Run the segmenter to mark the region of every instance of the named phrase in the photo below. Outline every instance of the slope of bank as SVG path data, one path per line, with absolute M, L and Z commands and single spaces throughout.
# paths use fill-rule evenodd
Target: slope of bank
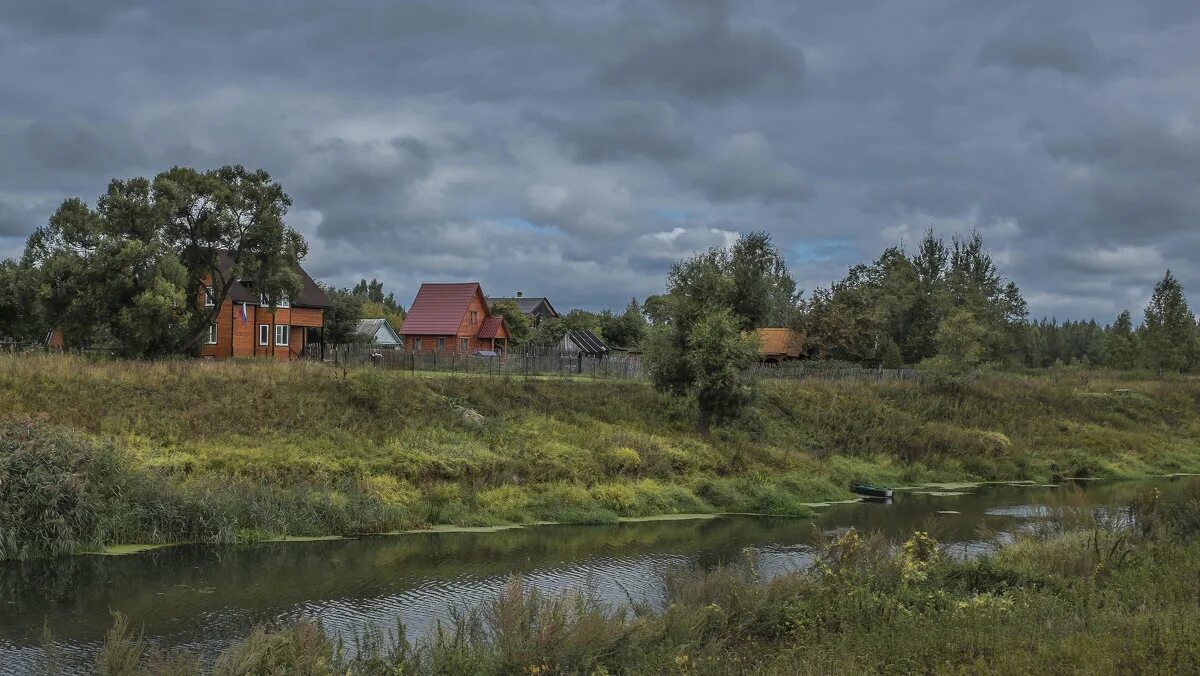
M 765 382 L 755 424 L 706 438 L 695 435 L 690 405 L 660 395 L 643 383 L 482 377 L 428 378 L 368 369 L 346 372 L 317 364 L 92 362 L 69 356 L 0 357 L 0 409 L 7 412 L 1 436 L 7 457 L 0 471 L 21 479 L 22 490 L 0 488 L 9 541 L 0 543 L 0 558 L 71 552 L 116 542 L 233 541 L 279 536 L 398 531 L 444 524 L 475 526 L 545 521 L 602 522 L 625 516 L 721 511 L 802 515 L 806 503 L 846 498 L 845 484 L 854 478 L 901 485 L 927 481 L 1125 477 L 1200 470 L 1200 383 L 1190 380 L 1155 381 L 1117 375 L 1068 371 L 1036 376 L 989 376 L 955 390 L 907 383 Z M 46 547 L 23 547 L 47 509 L 71 513 Z M 30 494 L 58 496 L 49 505 L 17 504 Z

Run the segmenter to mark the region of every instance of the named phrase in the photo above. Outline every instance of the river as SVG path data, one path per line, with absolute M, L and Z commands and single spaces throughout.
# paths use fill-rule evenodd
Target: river
M 47 561 L 0 564 L 0 673 L 24 673 L 42 661 L 44 627 L 52 633 L 54 649 L 68 669 L 86 670 L 112 621 L 112 612 L 120 612 L 161 647 L 184 647 L 211 655 L 261 622 L 284 622 L 304 617 L 321 619 L 327 629 L 350 633 L 371 624 L 390 630 L 403 621 L 411 637 L 420 635 L 449 614 L 451 607 L 469 608 L 496 596 L 513 575 L 549 593 L 588 589 L 599 598 L 620 604 L 631 599 L 653 603 L 660 593 L 663 574 L 672 569 L 749 562 L 766 578 L 803 567 L 810 561 L 818 534 L 852 527 L 900 539 L 927 529 L 954 555 L 972 556 L 987 551 L 997 533 L 1002 537 L 1052 517 L 1054 504 L 1087 504 L 1102 508 L 1118 508 L 1149 487 L 1158 487 L 1166 496 L 1200 479 L 1189 477 L 1146 481 L 1069 483 L 1057 486 L 1002 485 L 933 489 L 934 494 L 900 490 L 892 504 L 858 503 L 823 506 L 810 518 L 727 516 L 707 519 L 633 522 L 595 526 L 543 526 L 483 533 L 432 533 L 308 542 L 267 543 L 230 546 L 183 545 L 124 556 L 79 556 Z

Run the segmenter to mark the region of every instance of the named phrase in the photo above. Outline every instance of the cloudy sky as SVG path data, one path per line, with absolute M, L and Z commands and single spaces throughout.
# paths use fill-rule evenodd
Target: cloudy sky
M 25 238 L 68 195 L 94 200 L 112 177 L 151 175 L 174 164 L 208 168 L 231 162 L 269 170 L 295 199 L 289 220 L 310 239 L 309 272 L 340 285 L 378 276 L 406 303 L 420 281 L 479 280 L 491 294 L 549 295 L 558 307 L 612 307 L 659 290 L 669 262 L 752 229 L 771 231 L 804 288 L 823 285 L 891 243 L 909 242 L 930 226 L 947 235 L 978 228 L 1037 316 L 1110 319 L 1121 307 L 1141 308 L 1154 281 L 1169 266 L 1200 295 L 1200 119 L 1200 2 L 1100 0 L 903 0 L 675 2 L 580 1 L 380 2 L 126 2 L 122 0 L 0 0 L 0 255 L 18 254 Z

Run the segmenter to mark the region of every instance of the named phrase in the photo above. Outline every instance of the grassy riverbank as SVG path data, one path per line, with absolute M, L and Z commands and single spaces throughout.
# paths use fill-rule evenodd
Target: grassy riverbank
M 695 435 L 691 407 L 634 382 L 412 377 L 402 372 L 340 371 L 316 364 L 91 362 L 70 356 L 0 357 L 0 410 L 8 412 L 0 434 L 7 456 L 0 465 L 0 521 L 9 525 L 0 541 L 0 559 L 75 552 L 109 544 L 185 541 L 227 542 L 275 537 L 401 531 L 443 524 L 478 526 L 545 521 L 594 522 L 670 513 L 741 512 L 804 514 L 807 503 L 846 498 L 845 483 L 858 478 L 898 485 L 928 481 L 1046 479 L 1058 476 L 1129 477 L 1200 469 L 1200 381 L 1165 381 L 1064 370 L 1036 376 L 993 375 L 953 390 L 909 383 L 878 384 L 766 382 L 757 425 L 705 438 Z M 63 515 L 51 533 L 35 533 L 50 513 Z M 37 504 L 22 502 L 29 494 L 51 497 Z
M 918 532 L 900 548 L 853 531 L 822 543 L 815 568 L 762 583 L 741 569 L 719 569 L 709 573 L 686 571 L 670 579 L 662 607 L 624 610 L 579 598 L 546 597 L 514 581 L 498 600 L 436 633 L 410 643 L 369 632 L 347 651 L 313 622 L 261 629 L 224 651 L 213 663 L 213 674 L 272 673 L 341 674 L 560 674 L 657 673 L 699 674 L 916 673 L 1194 673 L 1200 669 L 1200 492 L 1194 488 L 1167 501 L 1151 491 L 1131 505 L 1132 523 L 1068 506 L 1054 509 L 1041 526 L 990 557 L 971 561 L 947 560 L 928 536 Z M 201 672 L 199 655 L 161 653 L 138 637 L 138 632 L 118 620 L 96 664 L 105 674 L 185 674 Z

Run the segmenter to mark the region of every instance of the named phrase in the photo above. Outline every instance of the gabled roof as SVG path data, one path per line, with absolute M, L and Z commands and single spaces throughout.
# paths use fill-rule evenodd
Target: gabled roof
M 482 294 L 480 285 L 476 282 L 468 283 L 428 283 L 422 284 L 409 310 L 400 332 L 405 335 L 456 335 L 459 327 L 471 300 L 476 293 Z
M 559 316 L 557 312 L 546 297 L 497 297 L 489 298 L 489 303 L 493 304 L 502 302 L 515 304 L 520 312 L 527 315 L 532 314 L 544 303 L 551 316 Z
M 394 330 L 385 318 L 360 319 L 357 325 L 356 333 L 370 337 L 379 343 L 386 344 L 399 344 L 401 341 L 400 337 Z
M 802 339 L 797 331 L 786 328 L 759 328 L 754 331 L 761 342 L 760 355 L 783 355 L 795 357 L 800 355 Z
M 476 336 L 476 338 L 485 340 L 498 337 L 501 329 L 504 325 L 504 321 L 503 316 L 495 315 L 485 318 L 481 325 Z
M 583 329 L 581 330 L 569 330 L 566 335 L 568 339 L 578 347 L 579 351 L 588 354 L 601 354 L 606 353 L 610 350 L 605 343 L 590 330 Z
M 330 304 L 329 297 L 298 263 L 294 268 L 301 280 L 301 290 L 297 298 L 291 300 L 291 306 L 328 308 Z M 250 289 L 239 281 L 234 281 L 230 288 L 229 299 L 234 303 L 260 304 L 261 298 L 259 293 Z M 233 267 L 233 257 L 227 250 L 219 253 L 218 267 L 222 275 L 226 275 Z

